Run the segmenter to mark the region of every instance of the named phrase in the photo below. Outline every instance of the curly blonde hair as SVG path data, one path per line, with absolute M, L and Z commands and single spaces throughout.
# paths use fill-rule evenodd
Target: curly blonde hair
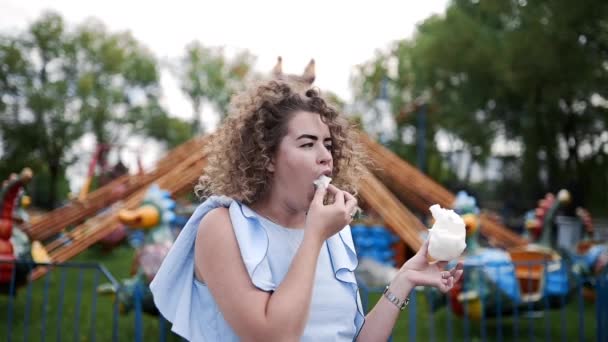
M 304 111 L 320 114 L 323 122 L 328 125 L 332 141 L 333 172 L 334 184 L 342 189 L 357 194 L 356 184 L 365 171 L 358 135 L 351 123 L 339 115 L 338 111 L 324 100 L 317 89 L 301 90 L 285 81 L 276 79 L 255 85 L 232 99 L 230 113 L 207 146 L 207 165 L 195 188 L 195 192 L 201 199 L 213 195 L 224 195 L 247 204 L 252 204 L 264 196 L 269 191 L 271 174 L 267 169 L 276 152 L 281 141 L 287 133 L 287 124 L 295 112 Z

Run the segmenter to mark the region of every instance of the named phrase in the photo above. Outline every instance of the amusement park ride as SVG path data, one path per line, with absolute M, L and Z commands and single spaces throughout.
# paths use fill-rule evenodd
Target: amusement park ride
M 51 260 L 39 241 L 32 241 L 27 234 L 29 222 L 29 217 L 25 209 L 30 204 L 31 200 L 25 193 L 24 187 L 32 178 L 33 174 L 31 170 L 27 168 L 22 170 L 20 174 L 11 174 L 7 180 L 3 181 L 0 190 L 0 263 L 0 287 L 0 292 L 5 293 L 14 292 L 17 287 L 25 283 L 32 269 L 31 262 L 43 263 Z
M 528 239 L 513 232 L 479 211 L 473 199 L 464 194 L 454 195 L 432 179 L 361 132 L 361 142 L 375 167 L 367 173 L 359 185 L 359 196 L 363 207 L 375 213 L 388 229 L 402 240 L 397 245 L 396 265 L 405 261 L 407 249 L 418 251 L 428 229 L 412 211 L 428 216 L 430 205 L 438 204 L 445 208 L 453 208 L 464 217 L 467 227 L 467 249 L 462 257 L 466 266 L 474 267 L 476 271 L 468 273 L 449 296 L 450 308 L 458 314 L 476 317 L 532 307 L 549 296 L 561 297 L 572 289 L 570 278 L 573 271 L 564 261 L 565 257 L 551 243 L 550 230 L 543 226 L 541 244 L 530 244 Z M 124 281 L 120 289 L 101 287 L 101 292 L 118 292 L 116 297 L 126 312 L 131 308 L 134 284 L 142 284 L 146 289 L 175 238 L 169 226 L 174 214 L 175 204 L 172 199 L 191 191 L 206 163 L 205 146 L 209 138 L 202 136 L 191 139 L 170 151 L 158 162 L 154 170 L 133 175 L 125 172 L 90 193 L 85 185 L 79 198 L 30 222 L 24 232 L 28 241 L 33 241 L 39 248 L 25 247 L 20 253 L 30 248 L 35 261 L 65 262 L 124 226 L 145 231 L 144 243 L 137 248 L 133 269 L 133 277 Z M 32 175 L 27 173 L 8 182 L 2 189 L 2 215 L 0 223 L 0 260 L 14 260 L 18 258 L 14 245 L 8 242 L 13 233 L 16 220 L 14 213 L 18 200 L 17 181 L 19 190 Z M 314 60 L 309 64 L 303 76 L 283 76 L 280 59 L 273 72 L 275 77 L 282 78 L 310 87 L 314 79 Z M 606 266 L 606 251 L 592 246 L 587 248 L 598 254 L 589 269 Z M 0 284 L 6 285 L 12 271 L 9 266 L 0 265 Z M 33 280 L 50 271 L 49 267 L 39 267 L 25 272 Z M 149 292 L 144 292 L 150 302 L 144 304 L 145 311 L 154 314 L 156 310 L 149 298 Z M 481 247 L 477 240 L 482 234 L 492 247 Z M 101 156 L 107 147 L 101 146 L 96 154 Z M 56 238 L 64 230 L 63 241 Z M 497 296 L 502 302 L 502 306 L 496 304 Z M 96 168 L 93 161 L 89 170 Z M 529 262 L 540 262 L 531 267 Z M 588 247 L 580 246 L 581 251 Z

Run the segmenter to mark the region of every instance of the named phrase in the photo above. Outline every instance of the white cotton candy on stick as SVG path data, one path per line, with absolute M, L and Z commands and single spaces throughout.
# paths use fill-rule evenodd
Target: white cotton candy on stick
M 428 253 L 433 259 L 441 261 L 449 261 L 458 258 L 467 246 L 465 241 L 466 235 L 465 224 L 462 218 L 452 210 L 441 208 L 437 203 L 429 208 L 435 220 L 432 229 L 429 230 L 429 240 Z
M 320 186 L 324 186 L 322 187 L 327 188 L 332 179 L 324 175 L 322 175 L 312 183 L 318 188 Z

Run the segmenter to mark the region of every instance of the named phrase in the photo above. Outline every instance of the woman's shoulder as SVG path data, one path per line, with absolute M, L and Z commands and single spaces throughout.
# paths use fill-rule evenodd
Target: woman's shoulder
M 197 240 L 207 241 L 212 243 L 215 242 L 220 242 L 217 240 L 224 240 L 228 235 L 232 235 L 230 212 L 228 207 L 221 206 L 212 209 L 207 212 L 205 216 L 202 217 L 198 225 Z
M 240 247 L 247 247 L 249 240 L 258 238 L 261 234 L 265 236 L 265 232 L 259 231 L 258 217 L 255 213 L 245 205 L 239 201 L 230 199 L 229 201 L 224 201 L 222 205 L 212 205 L 200 219 L 197 229 L 197 240 L 205 240 L 205 244 L 224 243 L 232 243 L 236 239 L 240 245 L 246 245 Z M 210 199 L 217 203 L 217 199 Z
M 222 207 L 217 207 L 210 210 L 207 213 L 201 220 L 198 227 L 203 227 L 206 225 L 223 224 L 230 223 L 230 217 L 229 208 L 221 206 Z
M 267 233 L 258 220 L 258 216 L 245 205 L 235 200 L 227 206 L 216 207 L 208 211 L 206 215 L 200 220 L 194 249 L 197 262 L 209 265 L 222 259 L 222 270 L 227 269 L 226 260 L 237 262 L 240 258 L 244 264 L 253 284 L 261 290 L 268 291 L 275 289 L 275 285 L 267 258 L 269 241 Z

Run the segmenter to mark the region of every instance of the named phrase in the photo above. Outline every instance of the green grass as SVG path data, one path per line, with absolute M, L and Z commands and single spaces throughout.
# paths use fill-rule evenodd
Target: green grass
M 113 298 L 97 295 L 95 315 L 92 309 L 95 287 L 95 274 L 99 274 L 97 285 L 108 281 L 102 274 L 91 269 L 64 269 L 57 268 L 32 284 L 29 314 L 29 322 L 25 323 L 28 300 L 28 286 L 20 288 L 13 303 L 7 295 L 0 295 L 0 340 L 12 341 L 39 340 L 56 341 L 112 341 L 112 332 Z M 133 249 L 125 246 L 116 249 L 108 255 L 93 247 L 72 260 L 80 262 L 101 262 L 118 281 L 128 277 L 133 257 Z M 119 341 L 135 341 L 135 316 L 132 312 L 118 317 L 118 333 Z M 158 319 L 144 314 L 144 340 L 158 340 L 160 335 Z M 80 306 L 77 306 L 80 273 L 82 273 L 82 285 Z M 64 296 L 60 306 L 60 298 L 62 278 L 64 278 Z M 9 332 L 9 311 L 12 306 L 13 311 L 11 327 Z M 180 341 L 174 336 L 169 336 L 167 341 Z M 45 298 L 45 288 L 48 281 L 47 294 Z
M 97 296 L 95 315 L 92 314 L 92 303 L 95 286 L 94 272 L 88 269 L 82 272 L 81 306 L 77 306 L 78 287 L 80 274 L 78 270 L 68 270 L 56 269 L 46 277 L 32 283 L 29 322 L 25 323 L 28 299 L 28 287 L 21 287 L 14 301 L 5 295 L 0 295 L 0 340 L 13 341 L 38 340 L 57 341 L 112 341 L 113 300 L 109 297 Z M 514 341 L 544 338 L 548 332 L 549 338 L 561 338 L 564 331 L 566 341 L 579 340 L 579 329 L 578 300 L 573 300 L 562 310 L 554 310 L 539 317 L 533 318 L 519 316 L 517 322 L 513 317 L 502 318 L 500 326 L 496 320 L 468 321 L 468 327 L 464 320 L 449 314 L 444 307 L 433 315 L 429 314 L 428 306 L 423 295 L 419 293 L 416 298 L 416 306 L 410 306 L 402 313 L 395 328 L 393 337 L 394 341 L 407 341 L 409 336 L 409 315 L 413 312 L 416 316 L 415 332 L 417 341 L 447 341 L 449 332 L 448 324 L 451 320 L 453 342 L 464 340 L 466 329 L 471 340 L 481 341 L 484 333 L 487 341 L 497 340 L 500 332 L 504 341 Z M 100 262 L 119 280 L 128 277 L 133 257 L 133 250 L 125 246 L 114 250 L 111 254 L 104 254 L 97 248 L 92 248 L 78 256 L 74 261 L 85 262 Z M 583 340 L 595 340 L 596 321 L 594 304 L 585 302 L 583 313 Z M 118 333 L 120 341 L 131 341 L 135 339 L 135 318 L 133 312 L 118 317 Z M 159 320 L 144 314 L 144 340 L 159 340 Z M 63 277 L 65 286 L 64 297 L 60 304 L 60 289 Z M 369 303 L 374 303 L 380 298 L 380 294 L 371 294 Z M 179 341 L 178 338 L 169 334 L 167 341 Z M 12 307 L 12 320 L 9 331 L 9 311 Z M 104 277 L 100 274 L 99 283 L 105 282 Z M 48 281 L 48 290 L 45 298 L 45 285 Z M 516 337 L 514 329 L 519 329 Z
M 472 341 L 482 341 L 484 336 L 486 341 L 516 341 L 540 339 L 542 340 L 579 341 L 579 327 L 578 298 L 570 302 L 562 309 L 558 309 L 530 317 L 526 317 L 521 313 L 516 317 L 501 317 L 501 319 L 467 320 L 457 317 L 443 308 L 430 315 L 427 302 L 422 293 L 418 293 L 415 308 L 409 306 L 401 313 L 393 333 L 393 341 L 408 341 L 410 332 L 409 325 L 410 316 L 413 308 L 416 316 L 415 337 L 417 341 L 446 341 L 450 340 L 449 324 L 451 324 L 452 341 L 461 341 L 470 339 Z M 583 341 L 595 341 L 596 323 L 595 307 L 593 303 L 583 302 Z M 380 294 L 371 294 L 370 302 L 375 302 L 380 298 Z

